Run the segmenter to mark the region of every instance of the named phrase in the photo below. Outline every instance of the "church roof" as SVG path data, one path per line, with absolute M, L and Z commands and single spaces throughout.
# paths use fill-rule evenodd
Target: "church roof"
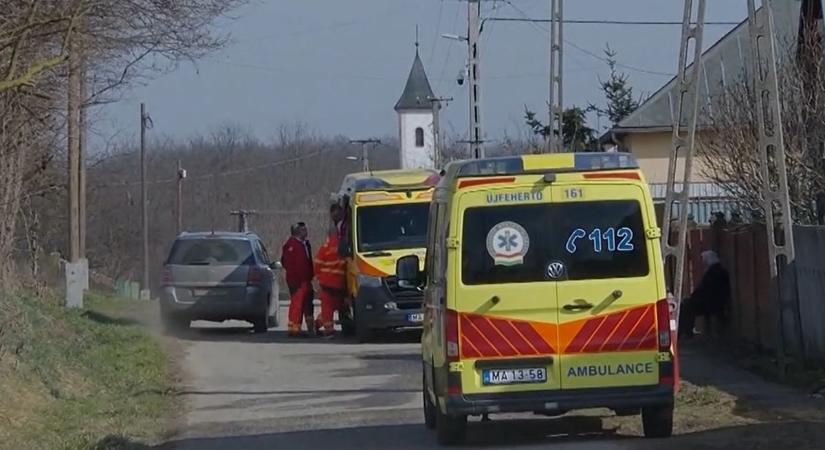
M 395 111 L 406 110 L 432 110 L 432 105 L 429 98 L 434 97 L 434 95 L 417 49 L 416 54 L 406 85 L 402 94 L 395 106 Z

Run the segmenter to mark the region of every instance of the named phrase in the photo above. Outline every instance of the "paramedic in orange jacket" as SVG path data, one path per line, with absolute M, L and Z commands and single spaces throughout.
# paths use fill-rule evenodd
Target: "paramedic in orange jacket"
M 315 259 L 314 271 L 320 286 L 321 313 L 315 325 L 319 329 L 323 327 L 325 335 L 330 336 L 334 334 L 334 312 L 340 308 L 346 294 L 346 261 L 338 255 L 338 228 L 333 226 L 329 229 L 328 238 L 319 251 Z

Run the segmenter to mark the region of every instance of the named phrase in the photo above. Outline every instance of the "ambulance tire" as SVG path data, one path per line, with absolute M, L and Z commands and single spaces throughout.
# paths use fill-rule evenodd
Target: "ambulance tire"
M 461 416 L 450 416 L 441 412 L 440 408 L 436 408 L 436 426 L 437 440 L 439 444 L 447 446 L 460 444 L 464 442 L 466 436 L 467 422 L 467 417 L 463 415 Z
M 358 309 L 356 308 L 354 319 L 355 336 L 358 343 L 367 343 L 374 339 L 374 332 L 369 327 L 365 320 L 359 318 Z
M 339 310 L 338 314 L 339 320 L 341 326 L 342 334 L 346 336 L 355 336 L 355 328 L 351 310 L 347 306 L 347 308 Z
M 647 407 L 642 408 L 642 417 L 644 436 L 647 438 L 666 438 L 672 436 L 673 426 L 673 404 Z
M 432 430 L 436 428 L 436 407 L 432 402 L 429 394 L 428 389 L 426 382 L 426 377 L 422 372 L 422 383 L 423 410 L 425 422 L 425 426 L 428 430 Z

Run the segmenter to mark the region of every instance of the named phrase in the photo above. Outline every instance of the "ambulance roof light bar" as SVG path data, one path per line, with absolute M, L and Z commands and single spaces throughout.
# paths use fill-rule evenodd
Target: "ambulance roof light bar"
M 531 173 L 545 173 L 549 171 L 558 172 L 576 172 L 614 170 L 632 170 L 640 168 L 634 157 L 628 153 L 606 152 L 597 153 L 573 153 L 573 165 L 541 167 L 535 163 L 547 155 L 531 155 L 512 157 L 501 157 L 476 160 L 470 160 L 460 163 L 457 176 L 461 178 L 466 177 L 500 176 L 507 175 L 517 175 Z M 525 167 L 526 159 L 537 159 L 529 164 Z

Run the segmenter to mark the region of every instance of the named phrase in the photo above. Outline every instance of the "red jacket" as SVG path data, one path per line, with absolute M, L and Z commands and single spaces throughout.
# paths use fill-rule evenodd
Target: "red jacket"
M 338 255 L 338 238 L 332 235 L 321 247 L 315 259 L 315 272 L 317 275 L 319 283 L 322 287 L 344 291 L 346 288 L 346 261 Z
M 308 241 L 304 242 L 292 236 L 286 241 L 282 249 L 282 253 L 281 262 L 286 272 L 286 281 L 289 286 L 298 286 L 303 283 L 308 283 L 312 281 L 314 275 L 311 246 Z

